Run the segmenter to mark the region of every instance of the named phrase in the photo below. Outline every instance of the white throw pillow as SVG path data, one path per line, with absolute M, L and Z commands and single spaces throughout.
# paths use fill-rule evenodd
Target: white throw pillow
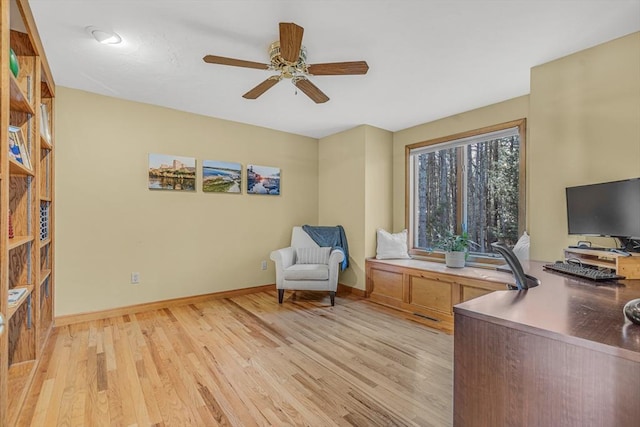
M 513 248 L 514 253 L 520 262 L 529 261 L 530 243 L 530 236 L 525 231 L 519 239 Z
M 406 229 L 398 233 L 393 234 L 381 229 L 377 229 L 377 250 L 376 259 L 406 259 L 410 258 L 408 253 L 407 238 L 407 231 Z
M 307 247 L 303 248 L 296 248 L 296 264 L 328 264 L 331 250 L 331 247 Z

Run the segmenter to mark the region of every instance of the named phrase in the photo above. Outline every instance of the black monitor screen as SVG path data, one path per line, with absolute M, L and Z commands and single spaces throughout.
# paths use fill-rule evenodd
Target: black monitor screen
M 640 178 L 626 180 L 566 188 L 568 227 L 569 234 L 576 235 L 591 235 L 640 238 Z

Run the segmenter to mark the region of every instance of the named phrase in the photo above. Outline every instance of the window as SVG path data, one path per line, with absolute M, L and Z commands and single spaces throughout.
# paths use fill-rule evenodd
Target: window
M 409 200 L 407 213 L 413 254 L 423 254 L 437 248 L 438 237 L 450 232 L 458 234 L 466 230 L 472 243 L 471 252 L 480 255 L 492 255 L 491 243 L 499 240 L 513 246 L 524 229 L 525 151 L 525 119 L 407 146 L 407 185 Z

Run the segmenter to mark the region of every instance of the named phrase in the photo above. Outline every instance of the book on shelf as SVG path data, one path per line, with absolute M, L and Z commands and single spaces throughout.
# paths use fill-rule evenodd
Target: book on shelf
M 49 120 L 48 109 L 46 104 L 42 103 L 40 107 L 41 109 L 40 132 L 42 136 L 47 142 L 49 144 L 51 144 L 51 134 L 49 124 Z
M 14 232 L 12 216 L 12 212 L 10 211 L 9 210 L 8 223 L 8 237 L 9 239 L 13 239 L 14 237 Z
M 14 289 L 9 289 L 9 295 L 8 300 L 9 306 L 15 306 L 28 291 L 28 289 L 26 288 L 12 288 Z

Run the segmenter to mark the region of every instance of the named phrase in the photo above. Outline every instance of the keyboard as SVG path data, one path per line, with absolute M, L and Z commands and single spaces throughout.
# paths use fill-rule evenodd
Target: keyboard
M 544 265 L 545 269 L 572 275 L 590 280 L 597 281 L 615 280 L 624 279 L 625 277 L 607 271 L 586 267 L 571 263 L 555 262 L 557 263 Z

